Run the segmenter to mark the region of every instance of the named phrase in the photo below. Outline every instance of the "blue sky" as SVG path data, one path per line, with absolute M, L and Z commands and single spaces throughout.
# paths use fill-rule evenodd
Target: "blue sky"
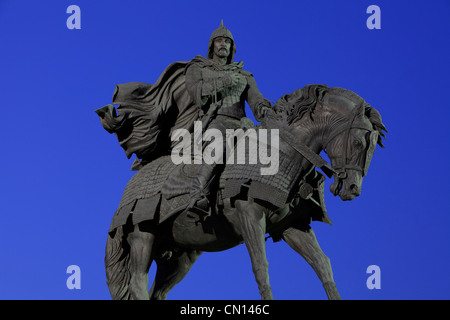
M 0 299 L 110 299 L 103 266 L 105 242 L 110 221 L 126 184 L 133 174 L 129 169 L 131 165 L 114 137 L 103 129 L 94 110 L 110 102 L 115 84 L 133 81 L 153 83 L 166 66 L 175 61 L 186 61 L 199 54 L 206 55 L 209 36 L 222 19 L 235 38 L 237 49 L 235 60 L 244 60 L 246 70 L 254 74 L 259 88 L 266 98 L 275 101 L 281 96 L 309 84 L 318 83 L 351 89 L 380 111 L 389 132 L 383 149 L 377 148 L 359 198 L 347 203 L 331 196 L 326 186 L 326 203 L 333 227 L 315 221 L 312 225 L 321 247 L 331 260 L 336 283 L 343 299 L 449 299 L 450 270 L 449 246 L 450 211 L 447 206 L 449 173 L 446 164 L 450 155 L 449 112 L 447 99 L 450 50 L 448 16 L 450 2 L 445 0 L 427 1 L 229 1 L 225 4 L 207 1 L 48 1 L 44 2 L 0 0 L 0 84 L 2 95 L 2 142 L 0 198 L 2 203 L 0 219 Z M 245 246 L 241 245 L 229 251 L 202 255 L 187 276 L 169 295 L 168 299 L 260 299 Z M 266 242 L 271 283 L 275 299 L 326 299 L 325 292 L 310 266 L 283 242 L 274 243 Z M 69 30 L 66 25 L 68 5 L 77 4 L 81 10 L 81 30 Z M 381 29 L 368 30 L 366 8 L 374 4 L 381 8 Z M 381 289 L 368 290 L 366 268 L 375 264 L 381 269 Z M 81 289 L 68 290 L 66 268 L 77 264 L 81 271 Z

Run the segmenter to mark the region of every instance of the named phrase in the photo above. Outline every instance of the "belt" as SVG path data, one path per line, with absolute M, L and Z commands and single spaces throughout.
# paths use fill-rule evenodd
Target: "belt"
M 218 109 L 217 114 L 218 115 L 223 115 L 238 119 L 240 119 L 246 116 L 245 110 L 242 106 L 240 102 L 239 102 L 229 106 L 222 106 Z

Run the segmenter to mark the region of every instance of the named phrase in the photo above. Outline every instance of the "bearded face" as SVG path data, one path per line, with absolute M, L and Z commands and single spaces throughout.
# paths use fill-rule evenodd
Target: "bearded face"
M 214 50 L 213 48 L 214 55 L 222 59 L 224 58 L 228 58 L 231 49 L 232 41 L 231 39 L 224 37 L 217 37 L 214 41 Z

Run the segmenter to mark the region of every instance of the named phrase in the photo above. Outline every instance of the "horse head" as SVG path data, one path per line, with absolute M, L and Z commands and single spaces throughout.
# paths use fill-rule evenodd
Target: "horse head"
M 329 88 L 324 85 L 310 85 L 284 96 L 278 100 L 274 107 L 276 113 L 284 115 L 290 128 L 291 132 L 307 131 L 311 138 L 308 147 L 319 152 L 323 150 L 329 157 L 332 166 L 325 165 L 323 169 L 328 169 L 328 176 L 334 175 L 334 181 L 330 187 L 331 194 L 340 196 L 343 201 L 351 200 L 360 195 L 363 179 L 367 172 L 377 144 L 383 147 L 381 139 L 384 135 L 383 131 L 387 131 L 381 120 L 379 112 L 368 104 L 363 99 L 353 92 L 342 88 Z M 317 166 L 321 161 L 313 164 Z
M 322 101 L 323 107 L 323 112 L 328 113 L 330 120 L 327 134 L 323 140 L 323 148 L 330 159 L 331 165 L 334 170 L 334 182 L 330 185 L 330 190 L 336 197 L 338 194 L 343 201 L 352 200 L 361 194 L 361 190 L 363 179 L 366 175 L 377 144 L 384 148 L 380 137 L 384 137 L 383 130 L 388 132 L 381 121 L 381 117 L 378 111 L 365 102 L 361 97 L 348 90 L 340 88 L 330 88 L 327 92 Z

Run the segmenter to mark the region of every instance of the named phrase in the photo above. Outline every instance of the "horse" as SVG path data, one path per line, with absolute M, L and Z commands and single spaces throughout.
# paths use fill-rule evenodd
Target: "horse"
M 265 248 L 266 234 L 283 240 L 309 263 L 322 283 L 328 299 L 341 299 L 334 280 L 330 260 L 323 252 L 310 225 L 313 219 L 332 224 L 323 205 L 323 182 L 326 177 L 314 169 L 319 168 L 329 177 L 335 179 L 330 188 L 331 193 L 346 202 L 360 195 L 362 182 L 367 172 L 376 145 L 383 147 L 382 138 L 386 129 L 382 122 L 380 113 L 354 92 L 346 89 L 321 85 L 308 85 L 280 98 L 256 129 L 279 130 L 279 149 L 283 156 L 277 174 L 272 177 L 272 182 L 266 182 L 267 176 L 258 180 L 254 164 L 225 164 L 217 186 L 218 192 L 210 216 L 194 218 L 183 211 L 189 200 L 188 191 L 177 197 L 161 199 L 161 188 L 167 187 L 171 171 L 162 169 L 164 164 L 170 163 L 170 157 L 161 157 L 159 164 L 148 163 L 127 183 L 121 203 L 126 199 L 132 206 L 126 206 L 128 213 L 120 224 L 115 224 L 108 233 L 105 254 L 105 265 L 107 284 L 113 299 L 165 299 L 172 288 L 184 278 L 200 255 L 204 252 L 214 252 L 227 250 L 244 243 L 250 256 L 253 272 L 262 299 L 274 299 L 270 284 Z M 156 192 L 152 202 L 142 196 L 138 200 L 134 190 L 142 190 L 144 182 Z M 148 273 L 153 260 L 157 266 L 154 282 L 150 290 Z M 277 195 L 273 200 L 261 195 L 261 190 L 269 190 Z M 327 154 L 330 164 L 319 155 L 322 151 Z M 172 212 L 167 218 L 162 216 L 163 212 Z

